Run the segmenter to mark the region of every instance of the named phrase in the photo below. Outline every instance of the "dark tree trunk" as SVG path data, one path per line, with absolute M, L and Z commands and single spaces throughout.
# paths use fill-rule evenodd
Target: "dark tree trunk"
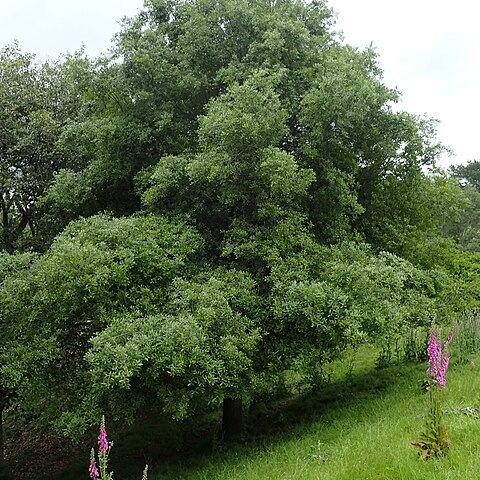
M 223 402 L 222 432 L 222 439 L 225 441 L 229 441 L 239 436 L 242 430 L 243 424 L 243 408 L 241 399 L 226 398 Z
M 1 226 L 2 230 L 2 236 L 3 246 L 8 253 L 13 253 L 13 248 L 11 240 L 11 228 L 9 214 L 9 207 L 6 202 L 2 193 L 0 196 L 0 201 L 2 224 Z
M 8 480 L 12 478 L 10 472 L 10 470 L 5 458 L 4 432 L 3 427 L 3 414 L 5 403 L 0 399 L 0 480 Z

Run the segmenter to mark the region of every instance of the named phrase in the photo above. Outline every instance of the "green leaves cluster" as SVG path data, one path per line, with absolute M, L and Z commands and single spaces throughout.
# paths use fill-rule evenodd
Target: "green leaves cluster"
M 0 248 L 11 253 L 17 249 L 23 250 L 31 247 L 43 251 L 43 242 L 51 240 L 51 226 L 42 216 L 41 198 L 61 168 L 80 168 L 77 155 L 65 150 L 62 145 L 61 138 L 68 126 L 79 118 L 84 107 L 84 97 L 92 80 L 93 71 L 91 63 L 81 52 L 66 57 L 63 62 L 35 63 L 33 56 L 21 52 L 16 43 L 0 49 L 0 107 L 2 114 L 0 129 L 0 213 L 1 217 L 0 236 Z
M 239 395 L 243 391 L 248 391 L 253 376 L 252 361 L 261 336 L 252 313 L 257 306 L 253 281 L 246 274 L 232 270 L 221 270 L 201 275 L 189 281 L 179 279 L 173 282 L 170 301 L 155 315 L 141 318 L 137 316 L 119 317 L 93 340 L 92 348 L 86 358 L 91 366 L 93 386 L 104 392 L 116 392 L 120 397 L 113 396 L 112 405 L 114 411 L 121 417 L 131 410 L 132 394 L 138 396 L 133 401 L 135 405 L 151 402 L 151 395 L 155 395 L 164 406 L 165 410 L 176 418 L 182 418 L 199 408 L 218 404 L 226 397 Z M 132 383 L 136 387 L 132 393 Z
M 440 235 L 463 237 L 463 211 L 473 212 L 476 198 L 447 179 L 427 175 L 441 147 L 434 141 L 434 123 L 394 109 L 399 93 L 385 86 L 374 52 L 344 45 L 332 29 L 332 14 L 322 1 L 266 0 L 150 0 L 136 17 L 126 20 L 116 38 L 112 56 L 91 62 L 79 55 L 57 64 L 36 66 L 15 48 L 3 51 L 0 64 L 10 76 L 6 84 L 0 76 L 0 100 L 11 113 L 10 124 L 1 124 L 0 158 L 4 204 L 2 225 L 5 250 L 41 244 L 42 255 L 0 256 L 0 314 L 6 341 L 1 345 L 1 383 L 15 391 L 19 402 L 68 434 L 77 434 L 106 410 L 118 418 L 132 418 L 143 406 L 157 404 L 173 417 L 182 419 L 201 409 L 214 407 L 225 398 L 249 399 L 276 388 L 286 369 L 301 368 L 308 377 L 353 344 L 386 341 L 447 312 L 448 299 L 460 284 L 436 270 L 438 266 L 451 273 L 457 249 Z M 13 96 L 21 96 L 25 112 L 17 115 Z M 21 240 L 27 224 L 30 229 L 30 242 Z
M 69 408 L 69 402 L 77 402 L 86 392 L 79 386 L 88 385 L 87 367 L 83 358 L 90 347 L 90 338 L 108 326 L 119 312 L 126 314 L 150 314 L 165 300 L 167 291 L 173 278 L 191 271 L 194 258 L 203 241 L 192 229 L 181 223 L 173 223 L 159 217 L 149 216 L 114 219 L 104 215 L 80 220 L 69 225 L 44 255 L 33 260 L 31 266 L 5 278 L 0 293 L 2 321 L 10 330 L 2 364 L 2 383 L 16 390 L 27 406 L 40 411 L 48 419 Z

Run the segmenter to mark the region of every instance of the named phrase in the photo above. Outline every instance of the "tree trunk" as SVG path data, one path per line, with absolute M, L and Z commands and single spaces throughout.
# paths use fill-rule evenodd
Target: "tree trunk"
M 243 424 L 243 408 L 241 399 L 226 398 L 223 402 L 222 432 L 222 439 L 225 441 L 229 441 L 239 436 L 242 430 Z
M 4 402 L 0 400 L 0 480 L 7 480 L 11 479 L 10 471 L 7 463 L 5 457 L 4 433 L 3 424 L 3 420 Z

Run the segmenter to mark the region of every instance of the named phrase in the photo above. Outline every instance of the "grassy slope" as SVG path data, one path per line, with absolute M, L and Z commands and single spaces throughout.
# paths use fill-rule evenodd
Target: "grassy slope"
M 425 366 L 411 364 L 392 367 L 379 371 L 352 374 L 347 380 L 335 382 L 319 394 L 297 399 L 271 418 L 270 425 L 260 427 L 261 433 L 252 442 L 251 435 L 248 443 L 202 457 L 195 457 L 181 463 L 158 466 L 148 475 L 151 480 L 177 479 L 194 480 L 267 480 L 320 479 L 325 480 L 378 479 L 387 480 L 402 479 L 407 480 L 480 479 L 480 420 L 450 411 L 456 405 L 477 405 L 480 391 L 480 369 L 463 366 L 452 367 L 448 375 L 448 385 L 444 395 L 444 403 L 449 412 L 446 416 L 451 442 L 451 449 L 447 457 L 440 460 L 421 462 L 410 444 L 423 429 L 423 416 L 428 409 L 427 396 L 419 390 Z M 283 433 L 272 435 L 272 431 L 283 429 Z
M 453 413 L 454 406 L 480 406 L 480 367 L 454 366 L 449 371 L 447 388 L 444 394 L 445 416 L 451 441 L 451 449 L 446 458 L 425 462 L 419 460 L 410 445 L 422 431 L 428 406 L 427 395 L 419 389 L 424 376 L 425 364 L 406 364 L 394 366 L 378 371 L 373 368 L 375 353 L 366 350 L 355 360 L 353 373 L 348 373 L 346 364 L 338 364 L 332 370 L 332 381 L 317 393 L 300 396 L 281 402 L 274 406 L 264 406 L 249 417 L 244 443 L 212 450 L 216 420 L 180 439 L 174 428 L 149 415 L 133 429 L 123 433 L 112 431 L 112 439 L 116 442 L 111 455 L 115 479 L 140 479 L 144 463 L 163 456 L 171 459 L 152 464 L 148 480 L 311 480 L 349 480 L 353 479 L 412 480 L 467 480 L 480 478 L 480 419 Z M 81 460 L 73 460 L 70 470 L 56 479 L 86 478 L 87 448 Z M 191 450 L 172 456 L 171 452 L 185 440 L 191 445 Z

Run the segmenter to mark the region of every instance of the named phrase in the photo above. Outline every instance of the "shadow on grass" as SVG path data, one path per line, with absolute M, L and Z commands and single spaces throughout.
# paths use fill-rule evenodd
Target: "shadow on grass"
M 253 454 L 266 447 L 307 432 L 310 426 L 318 422 L 331 422 L 333 418 L 340 417 L 345 410 L 355 407 L 367 408 L 369 404 L 382 396 L 387 396 L 399 388 L 418 388 L 417 382 L 412 382 L 412 374 L 418 373 L 419 381 L 423 372 L 421 365 L 402 364 L 378 370 L 374 369 L 353 373 L 342 379 L 322 384 L 317 390 L 281 399 L 258 402 L 247 412 L 244 435 L 239 441 L 227 445 L 217 442 L 220 420 L 220 411 L 197 420 L 193 426 L 176 423 L 163 418 L 155 411 L 146 412 L 131 426 L 109 426 L 110 439 L 114 440 L 110 465 L 117 479 L 140 479 L 143 467 L 147 462 L 153 471 L 167 472 L 173 478 L 180 478 L 183 471 L 200 469 L 205 463 L 240 450 L 243 456 Z M 56 453 L 50 451 L 48 455 L 59 456 L 67 460 L 62 473 L 54 474 L 48 467 L 35 471 L 34 479 L 69 480 L 87 477 L 90 448 L 96 445 L 96 431 L 91 431 L 83 441 L 76 444 L 63 443 L 64 448 Z M 35 453 L 24 452 L 23 458 L 35 463 Z M 28 480 L 23 473 L 20 478 Z
M 322 385 L 317 391 L 305 393 L 275 401 L 258 403 L 250 409 L 246 420 L 245 433 L 242 439 L 232 444 L 226 445 L 217 443 L 212 445 L 214 434 L 210 437 L 210 446 L 206 451 L 200 452 L 187 451 L 185 455 L 175 458 L 165 458 L 154 465 L 154 470 L 169 473 L 165 478 L 183 478 L 186 471 L 200 469 L 206 464 L 231 454 L 245 456 L 256 455 L 261 451 L 289 439 L 305 435 L 319 422 L 325 425 L 343 417 L 346 411 L 351 410 L 366 412 L 371 404 L 380 398 L 397 395 L 400 390 L 406 395 L 419 392 L 420 381 L 423 377 L 423 365 L 406 364 L 389 367 L 382 370 L 372 370 L 351 375 L 347 378 Z

